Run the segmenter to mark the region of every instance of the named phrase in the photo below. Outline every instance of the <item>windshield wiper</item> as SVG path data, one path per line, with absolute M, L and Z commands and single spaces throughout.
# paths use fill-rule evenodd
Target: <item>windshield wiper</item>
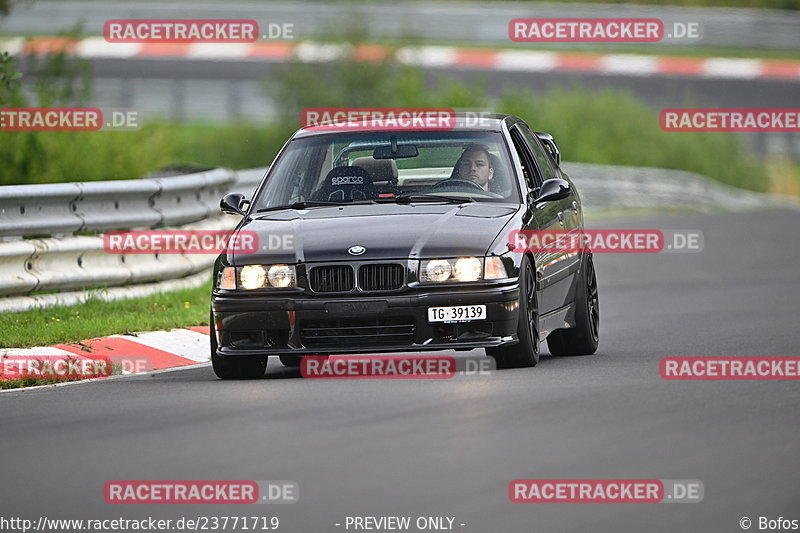
M 397 203 L 426 202 L 464 203 L 474 202 L 474 199 L 469 197 L 458 197 L 433 194 L 412 194 L 410 195 L 404 195 L 398 196 L 393 199 L 391 199 Z
M 287 205 L 264 208 L 257 210 L 256 213 L 271 211 L 290 209 L 299 210 L 311 207 L 328 206 L 341 206 L 365 204 L 378 203 L 373 200 L 362 200 L 364 201 L 342 202 L 318 201 L 302 201 Z
M 310 201 L 302 201 L 287 205 L 264 208 L 256 210 L 257 213 L 290 209 L 299 210 L 311 207 L 340 206 L 372 204 L 383 203 L 393 203 L 404 204 L 414 202 L 431 202 L 454 203 L 463 203 L 474 202 L 474 199 L 467 197 L 459 197 L 429 194 L 414 194 L 410 195 L 404 195 L 391 198 L 381 198 L 374 200 L 363 200 L 348 202 Z

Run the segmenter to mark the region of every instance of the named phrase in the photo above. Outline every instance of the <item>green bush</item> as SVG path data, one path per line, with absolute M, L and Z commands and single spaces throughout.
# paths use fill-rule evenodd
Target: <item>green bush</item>
M 504 94 L 498 106 L 502 111 L 522 117 L 535 129 L 547 131 L 556 138 L 565 160 L 601 164 L 658 167 L 696 172 L 733 186 L 761 191 L 767 190 L 768 180 L 764 169 L 746 154 L 740 138 L 726 133 L 665 132 L 660 129 L 658 113 L 649 108 L 629 93 L 609 90 L 597 93 L 576 89 L 554 91 L 542 96 L 526 91 L 515 91 Z
M 259 125 L 247 122 L 238 122 L 221 125 L 196 123 L 189 125 L 162 125 L 170 138 L 173 147 L 172 156 L 173 162 L 184 162 L 205 164 L 238 169 L 259 167 L 269 165 L 288 138 L 296 130 L 298 126 L 282 123 Z
M 145 127 L 140 131 L 127 132 L 3 132 L 0 147 L 0 184 L 40 183 L 138 178 L 150 171 L 171 162 L 175 144 L 164 127 Z

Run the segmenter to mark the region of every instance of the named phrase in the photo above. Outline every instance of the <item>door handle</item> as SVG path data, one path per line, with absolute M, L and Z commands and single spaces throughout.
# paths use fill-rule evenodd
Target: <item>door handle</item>
M 572 202 L 573 212 L 577 214 L 578 212 L 578 205 L 577 201 L 574 201 Z
M 564 217 L 563 212 L 559 212 L 557 215 L 559 222 L 563 227 L 564 224 Z

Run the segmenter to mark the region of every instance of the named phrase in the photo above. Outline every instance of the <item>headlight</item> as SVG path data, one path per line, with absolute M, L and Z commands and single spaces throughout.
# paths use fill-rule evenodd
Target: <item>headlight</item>
M 477 258 L 472 257 L 468 258 L 460 258 L 455 261 L 455 278 L 459 281 L 475 281 L 481 278 L 482 270 L 482 266 L 481 261 Z
M 482 279 L 483 262 L 482 258 L 470 257 L 464 257 L 461 258 L 425 260 L 421 261 L 419 273 L 420 282 L 426 283 L 455 282 L 463 282 L 476 281 Z
M 265 287 L 267 279 L 266 274 L 266 269 L 260 265 L 249 265 L 242 267 L 240 273 L 240 281 L 242 289 L 257 289 Z
M 433 260 L 429 261 L 423 261 L 421 272 L 421 281 L 432 282 L 443 282 L 449 279 L 452 273 L 452 265 L 446 260 Z
M 286 265 L 275 265 L 270 267 L 267 272 L 267 276 L 270 286 L 282 288 L 293 286 L 295 285 L 295 277 L 294 268 Z
M 281 288 L 296 287 L 296 271 L 294 265 L 247 265 L 240 267 L 224 267 L 220 272 L 218 278 L 218 288 L 229 290 L 242 289 L 249 290 L 267 288 Z

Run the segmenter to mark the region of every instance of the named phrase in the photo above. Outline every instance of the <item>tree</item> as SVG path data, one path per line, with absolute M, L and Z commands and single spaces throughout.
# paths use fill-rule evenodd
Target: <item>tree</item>
M 4 105 L 10 101 L 13 92 L 18 83 L 17 79 L 22 75 L 14 70 L 15 64 L 13 58 L 10 57 L 7 52 L 3 52 L 0 56 L 0 105 Z M 0 0 L 0 16 L 6 16 L 10 11 L 13 0 Z
M 10 57 L 7 52 L 3 52 L 0 56 L 0 105 L 4 105 L 11 101 L 13 94 L 17 88 L 19 82 L 16 80 L 21 77 L 20 73 L 15 71 L 15 64 L 13 58 Z

